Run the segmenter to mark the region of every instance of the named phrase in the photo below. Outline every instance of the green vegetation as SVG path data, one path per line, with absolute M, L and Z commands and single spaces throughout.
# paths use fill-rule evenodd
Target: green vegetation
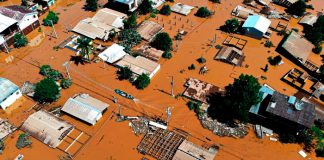
M 172 57 L 172 53 L 169 51 L 164 51 L 162 55 L 163 58 L 167 59 L 171 59 Z
M 64 79 L 60 82 L 60 86 L 64 89 L 68 89 L 72 84 L 72 80 L 68 78 L 69 79 Z
M 307 6 L 305 1 L 304 0 L 300 0 L 296 2 L 291 5 L 290 6 L 290 7 L 286 9 L 286 12 L 290 14 L 298 16 L 302 16 L 305 13 L 306 9 Z
M 164 32 L 160 33 L 158 33 L 155 37 L 153 41 L 151 42 L 151 46 L 157 49 L 164 51 L 170 51 L 172 47 L 173 43 L 171 38 L 170 37 L 168 33 Z
M 54 69 L 50 68 L 52 67 L 48 65 L 42 65 L 40 68 L 40 69 L 39 73 L 47 78 L 50 78 L 56 81 L 59 80 L 63 79 L 63 75 L 58 71 Z
M 206 63 L 206 59 L 205 58 L 201 56 L 201 57 L 197 59 L 197 62 L 201 64 Z
M 97 10 L 98 8 L 98 0 L 86 0 L 85 9 L 89 11 L 93 11 L 93 12 Z
M 152 12 L 153 11 L 152 2 L 149 0 L 143 0 L 141 4 L 139 5 L 138 10 L 140 14 L 145 15 Z
M 5 149 L 5 147 L 3 139 L 0 139 L 0 156 L 2 154 L 4 149 Z
M 207 7 L 200 7 L 195 14 L 195 16 L 199 17 L 204 18 L 208 17 L 212 15 L 212 12 L 207 9 Z
M 90 55 L 92 52 L 93 47 L 92 42 L 92 40 L 86 37 L 84 38 L 78 38 L 77 40 L 78 46 L 77 44 L 77 49 L 80 49 L 80 54 L 78 55 L 82 58 L 80 59 L 84 59 L 84 58 L 89 61 L 90 61 Z
M 46 26 L 52 26 L 52 23 L 53 25 L 58 23 L 59 18 L 57 14 L 54 12 L 53 11 L 49 11 L 48 16 L 47 14 L 46 18 L 43 19 L 43 24 Z
M 129 67 L 124 67 L 120 68 L 117 72 L 118 78 L 120 80 L 129 80 L 132 76 L 133 74 Z
M 120 32 L 118 37 L 119 43 L 121 46 L 125 47 L 125 51 L 129 53 L 130 53 L 131 48 L 138 44 L 142 41 L 142 39 L 140 35 L 136 30 L 132 29 L 125 29 L 127 30 L 123 30 Z
M 162 5 L 164 6 L 160 9 L 159 13 L 163 15 L 170 15 L 171 13 L 171 9 L 169 5 Z
M 137 17 L 135 13 L 132 13 L 127 19 L 123 21 L 124 25 L 124 29 L 131 29 L 136 27 L 137 25 Z
M 239 23 L 238 19 L 234 18 L 232 19 L 226 20 L 225 25 L 221 26 L 221 30 L 225 32 L 232 33 L 237 33 L 239 29 Z
M 196 68 L 194 64 L 191 64 L 188 68 L 188 70 L 195 70 L 195 68 Z
M 270 57 L 268 57 L 268 61 L 271 65 L 275 66 L 276 65 L 280 65 L 278 64 L 282 61 L 282 57 L 279 55 L 275 56 L 274 58 Z
M 109 32 L 109 40 L 113 41 L 116 37 L 117 35 L 117 30 L 116 32 L 115 28 L 112 28 Z
M 133 85 L 135 85 L 137 89 L 141 89 L 141 90 L 145 88 L 150 84 L 150 80 L 149 76 L 143 73 L 144 74 L 139 75 L 135 81 L 134 80 Z
M 259 95 L 259 90 L 261 87 L 257 79 L 251 75 L 241 74 L 238 79 L 236 78 L 233 84 L 229 84 L 229 85 L 225 87 L 225 95 L 223 96 L 219 94 L 215 94 L 210 97 L 210 106 L 208 110 L 208 114 L 213 118 L 216 118 L 221 121 L 226 122 L 233 123 L 235 119 L 243 122 L 248 122 L 249 118 L 248 116 L 250 107 L 262 101 Z
M 23 133 L 19 134 L 19 135 L 18 139 L 16 143 L 16 147 L 19 149 L 29 146 L 33 143 L 32 142 L 29 137 L 30 136 L 29 133 Z
M 197 102 L 191 101 L 190 100 L 187 104 L 187 105 L 190 110 L 194 110 L 195 112 L 195 113 L 199 114 L 200 112 L 200 108 L 202 104 Z
M 274 46 L 272 42 L 269 40 L 267 40 L 264 45 L 265 47 L 269 48 Z
M 27 7 L 28 5 L 27 0 L 21 0 L 21 6 Z
M 36 84 L 36 87 L 34 97 L 35 100 L 41 103 L 50 103 L 56 101 L 60 96 L 60 92 L 59 87 L 53 79 L 49 78 L 45 78 Z
M 16 33 L 13 38 L 14 40 L 14 44 L 13 44 L 15 48 L 20 48 L 26 46 L 28 44 L 28 40 L 27 40 L 26 36 L 20 33 Z
M 318 45 L 316 46 L 314 46 L 316 47 L 312 49 L 313 52 L 317 54 L 320 54 L 322 51 L 322 46 Z

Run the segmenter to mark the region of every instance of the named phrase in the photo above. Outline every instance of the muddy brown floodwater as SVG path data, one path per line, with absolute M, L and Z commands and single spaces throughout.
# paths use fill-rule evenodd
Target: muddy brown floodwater
M 169 33 L 173 37 L 179 29 L 189 32 L 179 44 L 179 48 L 174 52 L 172 60 L 160 60 L 161 69 L 153 78 L 149 87 L 142 91 L 138 90 L 127 81 L 120 81 L 116 79 L 116 70 L 113 66 L 105 65 L 101 62 L 82 65 L 71 64 L 70 72 L 74 83 L 71 88 L 62 91 L 62 97 L 56 102 L 46 107 L 45 110 L 53 107 L 62 106 L 69 97 L 77 93 L 84 92 L 110 104 L 109 109 L 95 126 L 89 126 L 77 120 L 65 115 L 62 118 L 72 123 L 80 130 L 88 134 L 90 138 L 87 143 L 70 149 L 76 151 L 81 148 L 74 159 L 81 160 L 122 160 L 139 159 L 144 156 L 137 152 L 136 148 L 142 137 L 134 135 L 127 122 L 115 122 L 115 117 L 113 113 L 117 107 L 112 101 L 112 96 L 118 97 L 122 108 L 122 114 L 133 116 L 147 115 L 165 118 L 165 111 L 166 107 L 172 107 L 172 116 L 169 127 L 175 127 L 185 130 L 191 134 L 190 140 L 200 144 L 216 144 L 220 146 L 220 150 L 215 159 L 230 160 L 238 160 L 242 159 L 253 160 L 295 160 L 302 159 L 297 152 L 303 148 L 296 144 L 285 144 L 270 141 L 267 137 L 261 140 L 256 138 L 253 130 L 243 139 L 226 138 L 213 135 L 211 131 L 203 129 L 194 113 L 187 108 L 185 98 L 174 99 L 170 97 L 171 83 L 170 75 L 175 77 L 175 94 L 181 94 L 184 90 L 183 84 L 187 78 L 192 77 L 223 87 L 230 83 L 242 73 L 251 74 L 257 77 L 266 76 L 265 80 L 260 80 L 261 84 L 266 83 L 280 92 L 291 96 L 299 91 L 279 79 L 292 68 L 302 69 L 283 56 L 283 64 L 279 66 L 269 66 L 269 71 L 265 73 L 261 70 L 267 63 L 267 57 L 279 55 L 274 48 L 266 48 L 260 43 L 266 40 L 257 40 L 244 36 L 237 36 L 248 41 L 243 51 L 246 57 L 243 67 L 234 67 L 228 64 L 213 60 L 218 49 L 208 47 L 212 38 L 216 35 L 216 44 L 221 44 L 228 35 L 217 29 L 228 19 L 232 17 L 230 12 L 236 5 L 241 4 L 241 0 L 225 0 L 220 4 L 214 4 L 204 0 L 177 0 L 180 2 L 194 6 L 205 6 L 214 11 L 215 15 L 208 19 L 198 18 L 194 16 L 196 8 L 187 16 L 183 16 L 173 13 L 169 16 L 157 15 L 158 18 L 149 19 L 164 25 L 164 31 Z M 84 1 L 72 0 L 62 0 L 52 9 L 60 13 L 60 21 L 55 27 L 58 34 L 58 38 L 45 37 L 37 46 L 14 49 L 10 54 L 0 53 L 0 72 L 1 76 L 9 79 L 20 86 L 26 81 L 37 82 L 43 78 L 38 74 L 40 65 L 48 64 L 65 74 L 65 68 L 61 65 L 70 59 L 74 52 L 67 49 L 63 49 L 56 51 L 52 48 L 74 33 L 66 32 L 66 26 L 75 26 L 79 20 L 91 16 L 95 13 L 83 11 Z M 65 153 L 57 149 L 52 149 L 32 137 L 32 147 L 19 150 L 14 146 L 20 131 L 5 139 L 6 148 L 0 159 L 13 159 L 20 153 L 24 155 L 26 160 L 54 160 Z M 0 117 L 7 119 L 18 127 L 33 112 L 30 108 L 36 103 L 26 97 L 13 106 L 10 112 L 1 111 Z M 195 60 L 202 56 L 208 61 L 204 64 L 210 71 L 204 75 L 198 75 L 198 69 L 189 71 L 187 67 L 194 63 L 197 69 L 203 66 Z M 134 101 L 126 100 L 114 94 L 112 89 L 121 89 L 133 95 L 137 99 Z M 324 0 L 312 0 L 315 10 L 310 12 L 322 11 L 324 7 Z M 273 34 L 270 39 L 276 47 L 283 37 Z M 301 26 L 297 24 L 298 20 L 292 19 L 288 28 L 298 28 L 302 30 Z M 21 0 L 10 0 L 0 3 L 1 5 L 19 4 Z M 42 34 L 36 30 L 27 36 L 30 40 Z M 41 27 L 45 35 L 50 35 L 52 31 L 50 27 Z M 14 56 L 14 62 L 6 63 L 7 56 Z M 310 153 L 310 159 L 317 159 L 314 153 Z M 320 60 L 320 55 L 311 55 L 316 58 Z M 277 9 L 283 11 L 282 7 L 275 5 Z M 139 17 L 142 21 L 145 16 Z M 181 69 L 186 71 L 180 73 Z M 44 18 L 44 14 L 40 19 Z

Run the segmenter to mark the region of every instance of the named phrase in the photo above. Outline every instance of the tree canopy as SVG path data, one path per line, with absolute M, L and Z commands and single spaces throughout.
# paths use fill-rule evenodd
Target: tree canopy
M 143 0 L 141 4 L 139 5 L 138 9 L 139 13 L 144 15 L 153 11 L 152 2 L 149 0 Z
M 46 26 L 52 26 L 52 23 L 53 25 L 58 23 L 59 18 L 57 14 L 54 12 L 53 11 L 49 11 L 48 16 L 47 14 L 46 18 L 43 19 L 43 24 Z
M 316 46 L 319 46 L 324 39 L 324 15 L 320 15 L 322 16 L 319 16 L 317 20 L 314 24 L 312 28 L 308 29 L 305 30 L 305 37 L 310 41 Z
M 93 46 L 91 42 L 92 40 L 86 37 L 84 38 L 78 38 L 77 40 L 78 46 L 77 44 L 77 49 L 80 49 L 81 51 L 79 55 L 82 58 L 87 58 L 85 59 L 90 60 L 90 55 L 92 52 Z
M 239 78 L 235 79 L 233 84 L 229 84 L 229 85 L 225 87 L 225 92 L 224 96 L 217 94 L 210 96 L 210 107 L 208 110 L 209 115 L 213 118 L 216 118 L 222 121 L 231 122 L 236 119 L 242 122 L 248 122 L 249 118 L 248 117 L 248 113 L 251 106 L 256 104 L 260 102 L 259 91 L 261 87 L 257 79 L 251 75 L 247 75 L 241 74 Z
M 28 44 L 28 40 L 27 40 L 26 36 L 20 33 L 16 33 L 13 38 L 14 40 L 14 44 L 13 44 L 15 48 L 20 48 L 26 46 Z
M 211 16 L 212 12 L 211 14 L 211 11 L 208 10 L 207 7 L 200 7 L 195 14 L 195 16 L 199 17 L 204 18 Z
M 137 89 L 143 89 L 147 87 L 150 83 L 150 79 L 149 76 L 143 73 L 144 74 L 139 75 L 137 78 L 133 83 L 133 85 L 135 85 Z
M 234 18 L 232 19 L 226 20 L 224 27 L 223 25 L 221 29 L 225 32 L 233 33 L 237 33 L 239 28 L 239 23 L 238 19 Z
M 127 80 L 131 78 L 133 74 L 129 67 L 125 66 L 127 67 L 124 67 L 120 68 L 117 72 L 119 81 L 120 80 Z
M 305 13 L 307 6 L 306 2 L 303 0 L 298 0 L 298 1 L 289 6 L 286 10 L 286 12 L 292 14 L 292 15 L 301 16 Z
M 171 13 L 171 9 L 169 5 L 162 5 L 164 6 L 160 9 L 159 13 L 163 15 L 170 15 Z
M 125 29 L 120 32 L 118 37 L 119 43 L 121 46 L 125 47 L 125 51 L 128 52 L 130 52 L 130 49 L 141 42 L 142 40 L 141 36 L 136 30 L 132 29 Z
M 85 9 L 91 11 L 96 11 L 98 8 L 98 0 L 86 0 Z
M 170 51 L 172 47 L 173 43 L 171 38 L 170 37 L 168 33 L 164 32 L 160 33 L 159 32 L 151 43 L 152 46 L 157 49 L 164 51 Z
M 27 0 L 21 0 L 21 6 L 27 7 L 28 5 Z
M 41 103 L 47 102 L 50 103 L 56 101 L 60 96 L 60 92 L 59 87 L 53 79 L 49 78 L 45 78 L 36 84 L 35 92 L 34 97 L 35 100 Z
M 137 18 L 137 17 L 135 13 L 133 13 L 125 20 L 123 20 L 124 25 L 124 29 L 131 29 L 136 27 L 137 25 L 137 20 L 136 22 Z

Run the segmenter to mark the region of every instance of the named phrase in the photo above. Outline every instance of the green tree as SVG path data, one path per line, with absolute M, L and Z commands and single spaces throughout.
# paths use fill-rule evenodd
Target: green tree
M 136 27 L 137 25 L 137 17 L 135 13 L 132 13 L 131 16 L 130 16 L 125 20 L 123 20 L 124 25 L 124 29 L 131 29 Z
M 324 32 L 322 32 L 322 28 L 320 27 L 313 27 L 313 28 L 306 30 L 305 35 L 305 37 L 315 45 L 319 45 L 324 38 Z
M 54 12 L 53 11 L 49 11 L 48 16 L 47 14 L 46 18 L 43 19 L 43 24 L 46 26 L 52 26 L 52 23 L 53 25 L 58 23 L 59 18 L 57 14 Z
M 144 15 L 153 11 L 152 2 L 149 0 L 143 0 L 141 4 L 139 5 L 138 10 L 140 14 Z
M 272 42 L 269 40 L 267 40 L 264 45 L 265 47 L 269 48 L 274 46 Z
M 29 137 L 30 136 L 29 133 L 21 133 L 21 135 L 20 133 L 16 143 L 16 147 L 19 149 L 23 148 L 27 146 L 29 146 L 33 143 L 32 142 Z
M 125 47 L 125 51 L 129 53 L 130 53 L 131 48 L 138 44 L 142 41 L 141 35 L 134 29 L 125 29 L 120 32 L 118 37 L 119 43 L 121 46 Z
M 13 38 L 14 40 L 14 44 L 13 44 L 15 48 L 20 48 L 26 46 L 28 44 L 28 40 L 27 40 L 26 36 L 20 33 L 16 33 Z
M 162 55 L 163 58 L 167 59 L 171 59 L 172 57 L 172 53 L 169 51 L 164 51 Z
M 85 9 L 91 11 L 96 11 L 98 8 L 98 0 L 86 0 Z
M 239 23 L 238 19 L 234 18 L 232 19 L 226 20 L 224 27 L 223 25 L 221 29 L 225 32 L 233 33 L 237 33 L 239 28 Z
M 195 16 L 199 17 L 204 18 L 211 16 L 212 12 L 211 14 L 211 11 L 208 10 L 207 7 L 200 7 L 195 14 Z
M 305 13 L 307 5 L 305 1 L 303 0 L 298 0 L 298 1 L 289 6 L 286 10 L 286 12 L 292 14 L 292 15 L 301 16 Z
M 249 118 L 248 115 L 250 107 L 260 102 L 261 99 L 259 95 L 259 90 L 261 87 L 257 79 L 251 75 L 247 75 L 241 74 L 238 79 L 235 79 L 233 84 L 229 84 L 229 85 L 225 87 L 225 95 L 223 96 L 218 95 L 214 95 L 210 97 L 210 102 L 211 106 L 208 110 L 209 115 L 214 118 L 218 118 L 220 120 L 229 122 L 233 122 L 234 119 L 239 120 L 242 122 L 248 122 Z
M 36 84 L 35 92 L 34 97 L 35 100 L 41 103 L 46 103 L 46 102 L 50 103 L 56 101 L 60 96 L 60 92 L 59 87 L 54 80 L 49 78 L 45 78 Z
M 113 41 L 117 35 L 117 30 L 116 32 L 115 28 L 112 28 L 109 32 L 109 40 Z
M 162 5 L 164 6 L 160 9 L 159 13 L 163 15 L 170 15 L 171 13 L 171 9 L 169 5 Z
M 164 32 L 160 33 L 159 32 L 151 43 L 152 46 L 157 49 L 164 51 L 170 51 L 172 47 L 173 43 L 171 38 L 170 37 L 168 33 Z
M 4 149 L 5 149 L 5 147 L 3 139 L 0 139 L 0 154 L 2 154 Z
M 27 7 L 28 5 L 27 0 L 21 0 L 21 6 Z
M 282 57 L 279 55 L 275 56 L 274 58 L 270 57 L 269 56 L 268 61 L 271 65 L 275 66 L 276 65 L 280 65 L 278 64 L 282 61 Z
M 320 54 L 322 51 L 322 46 L 318 45 L 316 45 L 315 48 L 312 49 L 313 52 L 317 54 Z
M 93 47 L 91 43 L 91 39 L 87 38 L 78 38 L 77 40 L 78 46 L 77 44 L 77 49 L 80 49 L 80 54 L 78 55 L 82 58 L 87 58 L 85 59 L 90 60 L 90 55 L 92 52 Z
M 135 85 L 137 89 L 141 89 L 141 90 L 145 88 L 150 84 L 150 80 L 149 76 L 143 73 L 144 74 L 139 75 L 135 81 L 134 80 L 133 85 Z
M 69 79 L 64 79 L 60 82 L 60 86 L 64 89 L 68 89 L 72 84 L 72 80 L 68 78 Z
M 120 80 L 129 80 L 131 78 L 133 74 L 129 67 L 125 66 L 127 67 L 124 67 L 120 68 L 117 72 L 119 81 Z

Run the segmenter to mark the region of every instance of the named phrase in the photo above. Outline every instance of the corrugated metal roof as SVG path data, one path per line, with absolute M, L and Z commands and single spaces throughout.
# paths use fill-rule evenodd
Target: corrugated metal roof
M 14 24 L 18 22 L 16 20 L 1 14 L 0 12 L 0 33 L 2 32 Z
M 242 27 L 245 28 L 254 28 L 262 32 L 262 33 L 266 33 L 271 23 L 272 22 L 268 19 L 262 16 L 258 15 L 251 15 L 253 16 L 249 16 L 247 20 L 245 22 Z
M 4 78 L 0 78 L 0 102 L 4 101 L 4 100 L 19 89 L 19 87 L 15 84 L 9 80 Z
M 124 47 L 117 44 L 114 44 L 112 45 L 106 49 L 101 53 L 99 55 L 100 58 L 109 63 L 113 63 L 119 60 L 124 56 L 126 55 L 126 52 L 124 51 Z

